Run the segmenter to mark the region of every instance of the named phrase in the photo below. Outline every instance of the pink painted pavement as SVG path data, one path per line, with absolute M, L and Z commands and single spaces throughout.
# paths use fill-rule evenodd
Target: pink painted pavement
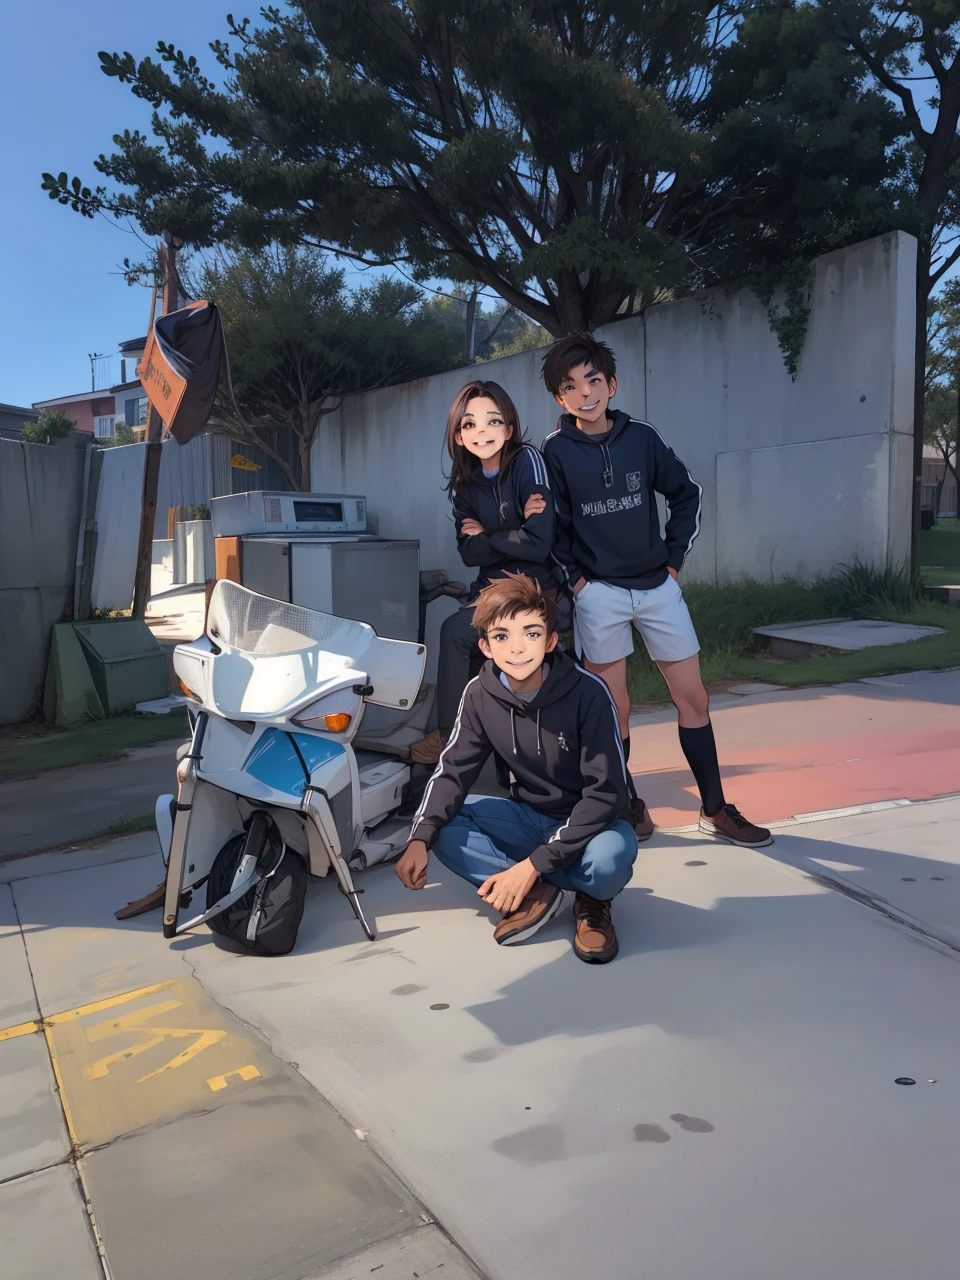
M 917 800 L 960 791 L 960 670 L 891 676 L 880 682 L 761 694 L 742 699 L 727 695 L 713 699 L 711 714 L 719 751 L 726 798 L 752 820 L 763 823 L 806 813 L 902 797 Z M 646 801 L 658 826 L 671 827 L 696 822 L 700 799 L 679 745 L 673 709 L 637 718 L 631 729 L 631 767 L 639 793 Z

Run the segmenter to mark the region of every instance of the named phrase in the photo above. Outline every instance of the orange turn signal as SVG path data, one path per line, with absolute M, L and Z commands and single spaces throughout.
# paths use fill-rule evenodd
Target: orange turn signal
M 340 733 L 345 732 L 349 727 L 352 717 L 346 713 L 335 713 L 323 716 L 324 723 L 327 729 L 333 732 Z
M 180 686 L 184 694 L 189 697 L 198 701 L 199 701 L 199 696 L 191 689 L 186 685 L 182 678 L 179 681 Z

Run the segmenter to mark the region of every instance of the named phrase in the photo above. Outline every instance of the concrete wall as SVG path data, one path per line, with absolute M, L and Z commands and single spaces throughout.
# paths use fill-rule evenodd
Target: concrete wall
M 50 628 L 72 605 L 84 462 L 84 449 L 50 447 L 0 439 L 0 723 L 16 723 L 28 718 L 40 702 L 48 657 Z
M 147 445 L 142 443 L 113 447 L 104 451 L 96 505 L 97 540 L 91 591 L 91 607 L 102 610 L 124 610 L 130 608 L 133 598 L 143 490 L 143 475 Z
M 823 257 L 816 265 L 808 332 L 796 380 L 791 380 L 762 304 L 747 290 L 728 298 L 723 292 L 662 305 L 598 332 L 618 354 L 619 384 L 615 405 L 653 422 L 705 489 L 702 531 L 684 570 L 686 578 L 713 581 L 734 577 L 826 573 L 853 555 L 879 563 L 904 559 L 908 553 L 915 240 L 895 233 Z M 420 538 L 423 567 L 441 566 L 462 577 L 443 485 L 442 438 L 449 403 L 466 378 L 477 375 L 502 382 L 516 402 L 529 439 L 538 444 L 555 425 L 558 409 L 539 381 L 540 352 L 534 351 L 348 399 L 323 425 L 313 455 L 313 489 L 365 493 L 381 536 Z

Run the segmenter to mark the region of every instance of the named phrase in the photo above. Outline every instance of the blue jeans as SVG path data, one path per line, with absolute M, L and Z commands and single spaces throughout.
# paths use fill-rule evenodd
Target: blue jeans
M 526 858 L 539 846 L 547 842 L 565 822 L 541 813 L 529 805 L 498 797 L 468 796 L 459 814 L 440 830 L 432 851 L 448 869 L 479 887 L 487 878 Z M 618 820 L 590 840 L 580 857 L 567 867 L 543 876 L 547 881 L 563 889 L 582 892 L 598 900 L 610 900 L 618 894 L 630 880 L 638 849 L 635 833 L 626 821 Z

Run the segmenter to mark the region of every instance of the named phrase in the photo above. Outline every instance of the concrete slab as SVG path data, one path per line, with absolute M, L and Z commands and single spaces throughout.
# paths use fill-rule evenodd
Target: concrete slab
M 49 848 L 104 833 L 113 821 L 152 812 L 158 795 L 166 791 L 174 792 L 177 742 L 172 741 L 132 750 L 122 759 L 105 763 L 74 766 L 48 771 L 36 777 L 0 783 L 0 852 L 7 855 Z
M 784 688 L 784 686 L 763 682 L 748 682 L 742 684 L 731 686 L 726 689 L 726 693 L 741 697 L 764 693 L 774 692 Z
M 29 967 L 11 891 L 6 885 L 0 884 L 0 975 L 0 1029 L 30 1021 L 39 1016 Z
M 754 634 L 802 646 L 830 648 L 847 651 L 905 643 L 944 633 L 944 629 L 870 619 L 842 619 L 838 620 L 796 623 L 788 626 L 770 626 L 754 628 Z M 784 657 L 791 656 L 783 652 Z
M 419 1220 L 420 1206 L 318 1095 L 302 1083 L 263 1087 L 255 1096 L 233 1100 L 219 1109 L 168 1123 L 97 1150 L 85 1159 L 86 1178 L 115 1280 L 160 1280 L 196 1274 L 245 1280 L 297 1280 L 374 1242 L 407 1232 Z
M 611 1278 L 643 1273 L 678 1280 L 804 1280 L 821 1273 L 853 1280 L 947 1280 L 956 1273 L 953 1191 L 959 1171 L 952 1128 L 943 1122 L 960 1104 L 960 1084 L 949 1072 L 960 1051 L 956 960 L 917 941 L 882 916 L 756 853 L 660 833 L 643 849 L 633 883 L 616 902 L 621 958 L 603 969 L 581 965 L 572 954 L 568 913 L 526 946 L 498 950 L 491 941 L 492 922 L 468 889 L 434 866 L 428 890 L 405 892 L 388 867 L 365 876 L 366 904 L 381 933 L 368 945 L 336 897 L 311 891 L 297 952 L 277 965 L 237 965 L 211 947 L 198 947 L 190 956 L 207 991 L 262 1031 L 375 1145 L 487 1274 L 509 1280 L 574 1280 L 600 1269 Z M 912 1090 L 893 1083 L 905 1075 L 924 1082 Z
M 184 695 L 171 694 L 163 698 L 137 703 L 135 710 L 142 713 L 150 714 L 167 715 L 172 710 L 188 703 L 192 700 Z
M 309 1280 L 364 1280 L 375 1272 L 377 1280 L 413 1280 L 417 1277 L 438 1276 L 442 1268 L 443 1280 L 480 1280 L 480 1274 L 465 1258 L 461 1251 L 433 1225 L 426 1225 L 402 1237 L 384 1242 L 325 1267 Z
M 197 942 L 187 937 L 172 944 L 163 940 L 159 911 L 119 923 L 112 912 L 156 885 L 163 871 L 159 853 L 156 858 L 136 859 L 17 881 L 13 888 L 42 1011 L 46 1016 L 183 975 L 185 955 Z
M 53 1075 L 43 1035 L 35 1033 L 0 1042 L 0 1183 L 59 1163 L 69 1156 L 70 1145 L 64 1124 Z
M 130 836 L 73 845 L 57 852 L 15 855 L 0 859 L 0 884 L 11 884 L 15 881 L 113 863 L 148 858 L 156 861 L 157 881 L 163 877 L 163 867 L 156 832 L 146 832 Z
M 960 818 L 960 797 L 954 797 L 859 815 L 826 819 L 809 825 L 785 826 L 777 830 L 775 843 L 768 855 L 863 893 L 870 901 L 887 906 L 949 945 L 960 949 Z
M 79 1192 L 75 1171 L 72 1166 L 60 1166 L 0 1185 L 0 1257 L 3 1261 L 3 1280 L 103 1280 L 103 1275 Z

